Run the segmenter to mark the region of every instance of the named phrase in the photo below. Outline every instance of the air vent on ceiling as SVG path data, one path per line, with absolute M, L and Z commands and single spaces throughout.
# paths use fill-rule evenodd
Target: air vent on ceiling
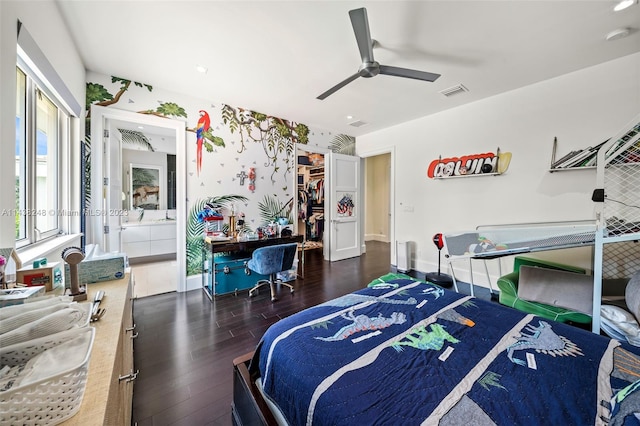
M 356 127 L 360 127 L 365 125 L 369 123 L 359 120 L 357 120 L 348 124 L 351 126 Z
M 440 91 L 441 94 L 447 97 L 449 97 L 466 92 L 468 92 L 468 89 L 464 86 L 461 84 L 459 84 Z

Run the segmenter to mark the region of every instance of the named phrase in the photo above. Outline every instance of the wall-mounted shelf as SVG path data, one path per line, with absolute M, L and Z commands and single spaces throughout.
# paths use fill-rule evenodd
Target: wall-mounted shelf
M 551 160 L 550 162 L 549 171 L 551 173 L 559 171 L 576 170 L 583 170 L 596 169 L 597 167 L 596 163 L 598 151 L 600 148 L 606 141 L 599 144 L 593 147 L 588 147 L 584 149 L 575 150 L 556 160 L 557 143 L 557 137 L 554 137 Z
M 583 167 L 578 167 L 558 168 L 550 168 L 548 171 L 551 173 L 568 171 L 585 170 L 593 170 L 597 169 L 597 166 L 581 166 Z
M 485 176 L 496 176 L 504 174 L 507 170 L 511 160 L 511 152 L 501 152 L 499 146 L 495 153 L 488 152 L 476 154 L 471 154 L 455 157 L 442 158 L 442 156 L 430 162 L 427 171 L 427 177 L 434 179 L 442 179 Z
M 498 176 L 502 175 L 502 173 L 492 172 L 493 173 L 472 174 L 463 175 L 447 176 L 434 177 L 433 179 L 436 180 L 454 179 L 463 178 L 477 177 L 494 176 Z

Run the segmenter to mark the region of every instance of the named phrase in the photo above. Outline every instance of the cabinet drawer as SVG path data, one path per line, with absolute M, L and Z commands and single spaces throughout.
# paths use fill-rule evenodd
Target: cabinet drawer
M 121 237 L 123 243 L 136 242 L 144 241 L 147 242 L 150 240 L 150 233 L 149 226 L 133 226 L 129 227 L 122 227 Z
M 176 252 L 176 245 L 177 243 L 175 238 L 173 239 L 155 240 L 150 242 L 150 255 L 168 254 Z
M 157 225 L 150 227 L 150 240 L 155 240 L 176 239 L 176 224 L 164 224 L 162 225 Z
M 148 256 L 149 254 L 150 245 L 149 241 L 143 241 L 140 242 L 123 243 L 122 247 L 124 252 L 126 253 L 129 258 L 144 256 Z

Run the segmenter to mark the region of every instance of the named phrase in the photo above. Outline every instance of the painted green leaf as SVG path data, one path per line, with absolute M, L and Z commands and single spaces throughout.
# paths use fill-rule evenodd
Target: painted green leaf
M 156 110 L 156 112 L 161 114 L 165 116 L 182 117 L 187 118 L 187 114 L 185 110 L 181 107 L 175 103 L 171 102 L 165 102 L 160 105 Z
M 93 103 L 114 99 L 113 97 L 105 87 L 99 84 L 93 83 L 86 83 L 86 107 L 88 111 Z
M 225 147 L 225 144 L 223 138 L 216 136 L 212 136 L 211 139 L 214 145 L 217 146 Z

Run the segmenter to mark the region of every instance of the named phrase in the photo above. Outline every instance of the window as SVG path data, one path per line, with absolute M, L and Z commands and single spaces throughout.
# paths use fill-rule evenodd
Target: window
M 15 149 L 16 163 L 16 245 L 20 247 L 37 242 L 60 233 L 64 210 L 61 209 L 61 154 L 63 144 L 69 144 L 68 126 L 69 114 L 64 110 L 27 65 L 23 64 L 19 60 L 16 69 L 17 86 L 16 107 L 16 145 Z

